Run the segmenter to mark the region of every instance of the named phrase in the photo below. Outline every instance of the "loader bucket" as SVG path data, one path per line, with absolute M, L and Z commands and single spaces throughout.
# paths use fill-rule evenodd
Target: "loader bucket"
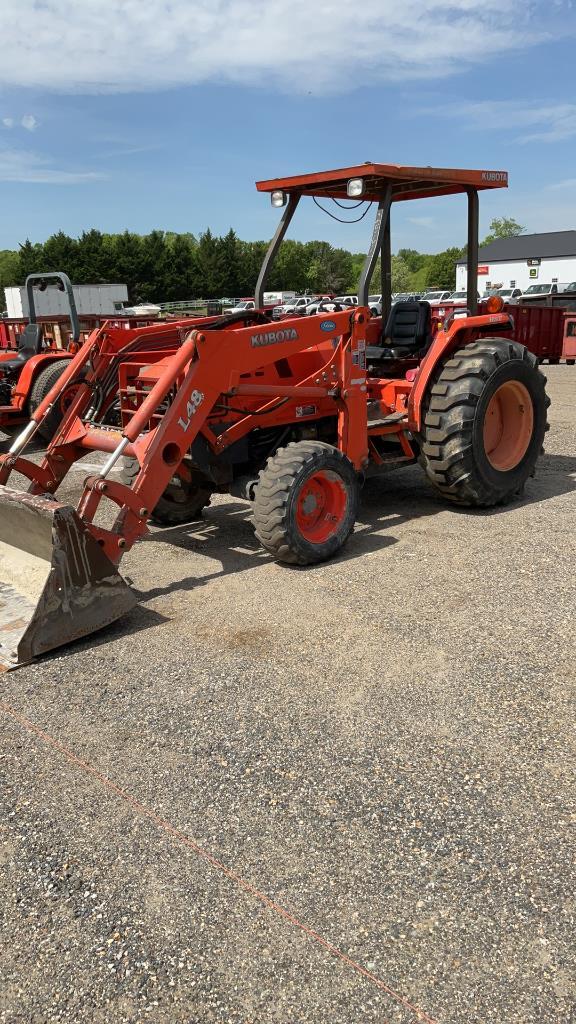
M 101 629 L 135 606 L 137 599 L 73 508 L 46 497 L 40 497 L 0 486 L 0 672 L 24 664 L 43 653 Z

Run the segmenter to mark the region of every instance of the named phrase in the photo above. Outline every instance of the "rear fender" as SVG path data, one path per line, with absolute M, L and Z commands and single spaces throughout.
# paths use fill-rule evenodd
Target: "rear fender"
M 408 409 L 409 429 L 414 433 L 420 433 L 422 422 L 422 409 L 429 385 L 438 368 L 454 350 L 475 342 L 485 332 L 513 328 L 513 322 L 508 314 L 500 313 L 464 317 L 453 321 L 447 330 L 438 330 L 430 348 L 421 363 L 409 398 Z
M 24 363 L 12 396 L 12 405 L 19 410 L 24 408 L 30 396 L 32 385 L 38 374 L 43 369 L 54 362 L 72 358 L 72 354 L 67 352 L 50 351 L 33 357 Z

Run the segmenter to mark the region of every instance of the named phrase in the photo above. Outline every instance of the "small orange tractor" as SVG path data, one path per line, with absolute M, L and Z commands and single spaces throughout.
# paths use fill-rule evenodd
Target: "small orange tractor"
M 81 347 L 0 463 L 0 660 L 7 669 L 112 622 L 137 602 L 117 570 L 122 556 L 147 530 L 148 521 L 176 524 L 195 518 L 214 492 L 229 492 L 252 501 L 256 536 L 279 562 L 306 566 L 336 554 L 354 528 L 363 479 L 418 460 L 432 485 L 451 503 L 480 507 L 506 503 L 519 494 L 534 471 L 546 431 L 548 398 L 536 358 L 509 337 L 513 324 L 498 298 L 477 315 L 478 190 L 506 186 L 505 172 L 366 165 L 257 183 L 284 212 L 256 283 L 255 310 L 126 330 L 104 325 Z M 262 312 L 265 279 L 300 199 L 306 196 L 377 204 L 376 222 L 359 286 L 357 307 L 274 323 Z M 390 209 L 395 202 L 458 193 L 468 196 L 468 313 L 447 323 L 432 337 L 428 303 L 390 303 Z M 99 470 L 86 478 L 76 510 L 54 497 L 72 465 L 88 452 L 106 453 Z M 71 388 L 73 398 L 39 465 L 23 456 L 26 445 Z M 380 254 L 383 317 L 371 317 L 367 293 Z M 13 471 L 31 481 L 27 493 L 6 486 Z M 117 509 L 113 525 L 102 526 L 101 505 Z
M 66 361 L 72 358 L 80 341 L 80 326 L 72 284 L 66 274 L 56 273 L 30 274 L 25 283 L 29 309 L 28 322 L 19 335 L 17 349 L 4 348 L 0 350 L 0 429 L 9 429 L 13 426 L 26 421 L 55 384 L 65 367 Z M 58 348 L 46 342 L 42 325 L 37 318 L 34 292 L 35 286 L 43 290 L 50 284 L 55 284 L 66 293 L 71 331 L 67 348 Z M 50 438 L 64 410 L 53 407 L 51 414 L 39 424 L 39 431 L 44 438 Z

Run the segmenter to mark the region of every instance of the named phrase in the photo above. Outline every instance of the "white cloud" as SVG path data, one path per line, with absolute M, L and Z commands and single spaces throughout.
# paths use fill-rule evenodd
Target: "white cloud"
M 440 109 L 435 108 L 434 113 L 465 121 L 469 127 L 485 130 L 489 126 L 490 131 L 502 130 L 513 137 L 514 141 L 524 144 L 534 142 L 554 143 L 576 137 L 576 103 L 545 101 L 530 102 L 513 100 L 456 103 Z
M 67 0 L 4 0 L 0 84 L 83 92 L 147 90 L 208 81 L 275 85 L 292 92 L 324 92 L 346 90 L 370 82 L 440 77 L 559 36 L 566 38 L 575 28 L 570 0 L 560 0 L 553 10 L 539 0 L 524 0 L 519 17 L 518 0 L 365 0 L 359 5 L 345 0 L 164 0 L 95 0 L 70 5 Z
M 554 183 L 550 184 L 546 186 L 546 190 L 552 191 L 566 189 L 576 189 L 576 178 L 570 178 Z
M 36 119 L 33 114 L 27 114 L 22 117 L 21 122 L 22 127 L 31 132 L 33 132 L 37 128 L 39 123 Z
M 53 167 L 48 159 L 34 152 L 14 149 L 0 149 L 0 181 L 12 182 L 52 184 L 80 184 L 102 179 L 104 175 L 93 172 L 68 171 Z
M 19 123 L 21 127 L 31 132 L 35 131 L 39 124 L 38 120 L 31 114 L 26 114 L 21 119 Z M 2 124 L 5 128 L 10 129 L 14 127 L 16 122 L 13 117 L 7 117 L 2 118 Z
M 427 228 L 432 228 L 435 224 L 435 219 L 430 216 L 415 216 L 407 218 L 409 222 L 415 225 Z

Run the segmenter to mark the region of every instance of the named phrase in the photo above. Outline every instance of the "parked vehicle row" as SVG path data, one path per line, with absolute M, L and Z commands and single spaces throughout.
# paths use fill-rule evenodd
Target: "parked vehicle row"
M 494 295 L 498 295 L 510 304 L 514 304 L 544 297 L 572 292 L 576 292 L 576 282 L 567 283 L 555 282 L 553 283 L 539 283 L 530 285 L 523 291 L 519 287 L 501 288 L 492 288 L 487 291 L 482 298 L 486 299 Z
M 354 295 L 335 296 L 325 295 L 312 295 L 296 297 L 273 308 L 272 317 L 277 320 L 289 315 L 291 316 L 298 315 L 307 316 L 330 312 L 338 312 L 358 304 L 358 298 Z
M 272 318 L 278 320 L 288 316 L 300 315 L 305 316 L 337 312 L 358 304 L 357 295 L 305 295 L 299 296 L 294 293 L 270 293 L 264 297 L 284 296 L 283 300 L 272 307 Z M 487 291 L 482 296 L 478 293 L 478 301 L 483 301 L 494 295 L 502 297 L 505 302 L 512 304 L 538 297 L 576 290 L 576 282 L 569 284 L 535 284 L 528 287 L 525 292 L 518 288 L 494 288 Z M 436 289 L 420 293 L 392 293 L 392 303 L 424 300 L 435 306 L 444 304 L 465 307 L 467 302 L 467 291 L 462 289 L 452 291 Z M 244 299 L 225 309 L 227 313 L 237 313 L 248 312 L 255 309 L 254 299 Z M 369 306 L 373 316 L 382 316 L 382 294 L 371 294 L 368 298 Z M 266 302 L 268 308 L 272 303 Z

